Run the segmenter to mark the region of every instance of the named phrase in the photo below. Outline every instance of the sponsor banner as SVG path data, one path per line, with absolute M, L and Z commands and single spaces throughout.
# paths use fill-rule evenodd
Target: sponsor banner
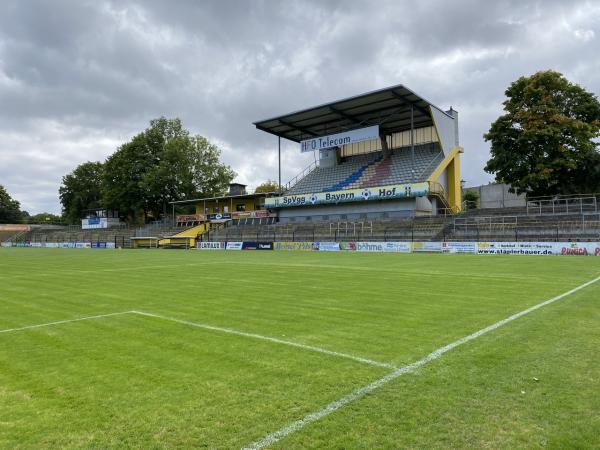
M 115 247 L 116 247 L 114 242 L 107 242 L 106 244 L 106 248 L 109 249 L 115 249 Z
M 242 250 L 243 244 L 243 242 L 227 242 L 226 245 L 226 250 Z
M 429 191 L 429 186 L 427 182 L 420 183 L 401 184 L 359 189 L 355 189 L 307 194 L 290 195 L 286 196 L 265 198 L 265 208 L 277 208 L 303 206 L 310 206 L 324 204 L 334 204 L 348 202 L 359 202 L 379 200 L 408 198 L 426 196 Z
M 186 222 L 203 221 L 205 220 L 205 216 L 201 214 L 193 214 L 191 215 L 177 215 L 176 218 L 176 222 Z
M 45 245 L 46 248 L 59 248 L 60 244 L 56 242 L 46 242 Z
M 356 242 L 356 250 L 360 252 L 392 252 L 411 253 L 411 242 Z
M 258 211 L 238 212 L 233 212 L 231 213 L 231 217 L 235 219 L 244 218 L 262 218 L 270 216 L 267 210 L 256 210 Z
M 221 221 L 230 220 L 233 216 L 229 213 L 218 213 L 216 214 L 212 214 L 208 215 L 208 219 L 211 221 Z
M 290 250 L 309 251 L 313 250 L 313 242 L 299 242 L 283 241 L 278 242 L 274 242 L 274 250 Z
M 477 245 L 477 254 L 498 254 L 521 255 L 557 255 L 580 256 L 600 256 L 600 243 L 590 242 L 479 242 Z
M 225 243 L 223 242 L 197 242 L 197 249 L 202 250 L 224 250 L 225 248 Z
M 43 246 L 41 242 L 31 242 L 30 245 L 30 247 L 34 247 L 41 248 Z
M 273 247 L 273 242 L 243 242 L 242 250 L 273 250 L 274 246 Z
M 441 249 L 442 253 L 477 253 L 477 244 L 474 242 L 442 242 Z
M 550 255 L 557 254 L 557 248 L 560 248 L 560 244 L 553 242 L 479 242 L 477 245 L 477 254 L 498 254 L 521 255 Z
M 339 251 L 340 249 L 340 244 L 337 242 L 317 242 L 313 243 L 313 249 L 321 251 Z
M 81 224 L 81 228 L 84 229 L 103 229 L 108 228 L 108 222 L 107 218 L 91 217 L 93 218 L 82 219 Z
M 557 252 L 562 255 L 583 256 L 600 256 L 600 243 L 586 242 L 566 242 L 562 243 L 557 243 Z
M 107 248 L 107 243 L 105 242 L 92 242 L 91 244 L 91 248 Z
M 441 242 L 413 242 L 413 252 L 418 253 L 438 253 L 442 251 L 442 247 Z
M 329 148 L 336 147 L 378 138 L 379 136 L 379 125 L 356 129 L 334 134 L 327 135 L 306 140 L 300 142 L 301 152 L 305 152 L 316 151 Z
M 21 224 L 0 224 L 0 231 L 15 232 L 20 232 L 29 231 L 30 229 L 29 225 Z
M 355 251 L 357 246 L 356 243 L 357 242 L 340 242 L 340 250 L 349 251 Z
M 2 247 L 12 247 L 12 242 L 1 242 L 0 245 Z

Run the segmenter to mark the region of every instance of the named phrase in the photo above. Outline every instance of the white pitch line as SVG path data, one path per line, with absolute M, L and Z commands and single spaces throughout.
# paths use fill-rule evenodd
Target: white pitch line
M 144 316 L 152 317 L 187 325 L 208 330 L 225 333 L 262 340 L 303 349 L 352 360 L 362 363 L 389 369 L 396 369 L 396 366 L 387 363 L 364 358 L 357 356 L 334 351 L 318 347 L 295 342 L 257 334 L 240 331 L 234 329 L 221 327 L 164 316 L 157 314 L 139 311 L 131 311 L 131 313 L 138 314 Z
M 56 325 L 69 323 L 88 320 L 127 314 L 131 314 L 133 311 L 125 311 L 123 312 L 118 312 L 78 318 L 51 322 L 15 328 L 0 330 L 0 333 L 6 333 L 38 328 Z
M 323 408 L 304 417 L 286 426 L 243 448 L 243 450 L 260 450 L 303 428 L 307 425 L 318 420 L 377 389 L 405 374 L 413 372 L 428 363 L 439 358 L 447 352 L 479 337 L 538 309 L 562 299 L 599 281 L 600 276 L 568 291 L 508 317 L 478 331 L 455 341 L 434 351 L 423 358 L 409 365 L 401 367 L 381 378 L 367 385 L 362 387 L 343 397 L 330 403 Z

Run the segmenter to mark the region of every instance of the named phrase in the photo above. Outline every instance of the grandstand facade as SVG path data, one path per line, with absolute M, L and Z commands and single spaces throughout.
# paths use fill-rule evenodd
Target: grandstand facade
M 268 119 L 254 123 L 257 128 L 282 138 L 299 143 L 301 152 L 311 151 L 315 152 L 315 162 L 281 189 L 281 195 L 265 199 L 265 207 L 277 213 L 280 222 L 292 222 L 300 220 L 341 220 L 380 219 L 434 215 L 442 211 L 459 212 L 461 208 L 460 155 L 463 151 L 459 144 L 458 113 L 452 109 L 444 111 L 403 86 L 399 85 Z

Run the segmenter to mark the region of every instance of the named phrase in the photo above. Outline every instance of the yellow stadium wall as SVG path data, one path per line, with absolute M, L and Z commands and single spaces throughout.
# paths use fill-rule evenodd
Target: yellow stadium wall
M 227 212 L 237 212 L 237 205 L 244 205 L 244 211 L 254 211 L 264 209 L 264 199 L 262 198 L 234 199 L 230 200 L 226 199 L 217 201 L 212 201 L 214 200 L 199 203 L 195 205 L 196 210 L 196 214 L 206 214 L 225 213 L 225 207 L 227 207 Z M 205 205 L 208 210 L 209 211 L 205 212 Z

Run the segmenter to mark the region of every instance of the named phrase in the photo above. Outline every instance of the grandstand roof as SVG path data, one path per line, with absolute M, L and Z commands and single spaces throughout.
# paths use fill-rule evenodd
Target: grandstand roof
M 418 128 L 433 125 L 430 108 L 434 108 L 450 117 L 446 112 L 432 104 L 403 85 L 397 85 L 378 90 L 275 117 L 255 122 L 254 125 L 261 130 L 289 140 L 297 142 L 317 136 L 321 136 L 379 124 L 382 135 L 411 129 L 411 104 L 413 109 L 414 128 Z
M 238 195 L 227 195 L 212 197 L 200 198 L 184 200 L 172 201 L 168 204 L 193 204 L 204 201 L 208 201 L 238 199 L 261 198 L 263 197 L 279 195 L 277 192 L 269 192 L 265 193 L 254 193 Z

